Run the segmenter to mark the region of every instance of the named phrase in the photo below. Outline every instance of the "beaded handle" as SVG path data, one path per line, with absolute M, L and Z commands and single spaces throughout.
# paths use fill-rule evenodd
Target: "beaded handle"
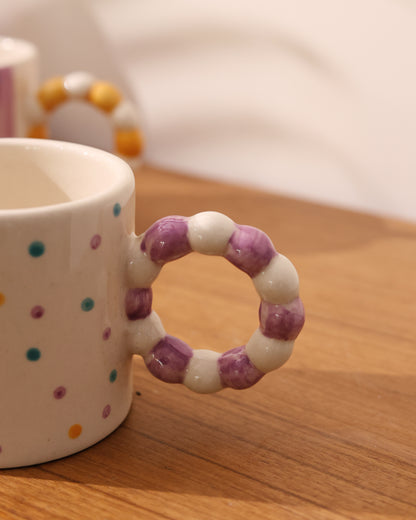
M 75 72 L 65 76 L 52 78 L 48 80 L 39 88 L 36 98 L 29 100 L 27 110 L 30 123 L 27 137 L 38 138 L 48 138 L 47 119 L 50 113 L 65 102 L 71 100 L 81 100 L 89 103 L 109 116 L 111 123 L 114 128 L 114 142 L 115 153 L 125 160 L 133 167 L 138 166 L 141 162 L 144 145 L 134 104 L 124 99 L 119 90 L 110 83 L 96 80 L 91 74 L 84 72 Z
M 189 218 L 177 216 L 163 218 L 155 223 L 141 237 L 135 237 L 129 256 L 128 271 L 129 288 L 126 295 L 125 308 L 128 324 L 127 341 L 132 352 L 142 356 L 150 372 L 159 379 L 171 383 L 182 383 L 195 392 L 212 393 L 227 387 L 237 389 L 248 388 L 260 380 L 264 374 L 283 365 L 291 355 L 294 341 L 304 325 L 304 308 L 299 296 L 299 284 L 297 272 L 291 262 L 284 256 L 276 252 L 268 236 L 263 232 L 250 226 L 238 225 L 225 215 L 215 212 L 203 212 Z M 184 256 L 194 250 L 202 254 L 222 256 L 250 276 L 261 299 L 259 314 L 260 326 L 245 345 L 231 349 L 223 354 L 208 350 L 194 350 L 181 340 L 167 335 L 159 318 L 152 308 L 152 285 L 164 264 Z

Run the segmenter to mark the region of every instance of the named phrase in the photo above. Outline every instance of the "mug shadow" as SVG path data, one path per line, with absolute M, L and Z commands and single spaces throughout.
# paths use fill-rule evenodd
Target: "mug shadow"
M 111 488 L 110 493 L 124 499 L 133 500 L 133 494 L 143 492 L 174 494 L 182 501 L 189 497 L 220 497 L 235 501 L 265 503 L 300 508 L 314 508 L 348 512 L 390 515 L 416 508 L 413 491 L 416 481 L 416 440 L 412 412 L 416 395 L 416 376 L 396 377 L 380 374 L 315 371 L 286 369 L 280 378 L 265 382 L 263 388 L 240 394 L 226 392 L 205 398 L 191 394 L 185 389 L 175 388 L 175 392 L 163 385 L 154 391 L 154 381 L 147 382 L 145 373 L 141 379 L 144 384 L 141 396 L 136 396 L 129 416 L 119 429 L 98 444 L 74 456 L 38 466 L 4 471 L 0 475 L 15 479 L 32 479 L 53 481 L 58 494 L 60 485 L 70 482 L 75 485 Z M 399 442 L 397 432 L 399 425 L 408 436 Z M 276 405 L 276 397 L 264 397 L 278 395 L 281 406 Z M 350 392 L 358 387 L 360 392 Z

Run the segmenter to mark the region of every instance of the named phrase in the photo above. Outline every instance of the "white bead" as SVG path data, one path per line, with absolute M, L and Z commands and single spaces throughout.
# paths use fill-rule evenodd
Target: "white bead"
M 138 237 L 134 236 L 130 248 L 128 259 L 127 271 L 128 283 L 129 287 L 145 288 L 149 288 L 157 277 L 162 267 L 152 261 L 146 252 L 143 252 L 140 247 L 143 236 Z
M 222 386 L 218 369 L 218 361 L 220 354 L 210 350 L 193 350 L 193 356 L 189 362 L 184 380 L 184 385 L 191 390 L 195 392 L 204 394 L 217 392 L 223 388 Z
M 111 115 L 111 119 L 115 127 L 121 129 L 125 130 L 129 130 L 136 129 L 139 125 L 139 123 L 135 105 L 129 101 L 125 100 L 120 102 L 114 110 Z
M 64 77 L 64 87 L 70 97 L 75 98 L 85 98 L 95 80 L 95 78 L 90 74 L 86 72 L 74 72 L 69 74 Z
M 131 352 L 145 357 L 159 341 L 167 335 L 158 315 L 153 310 L 150 315 L 145 318 L 128 322 L 126 330 L 126 339 L 127 345 Z
M 299 279 L 295 268 L 288 258 L 281 254 L 277 254 L 270 262 L 264 270 L 252 279 L 254 285 L 261 299 L 272 304 L 280 304 L 289 303 L 299 296 Z
M 293 340 L 287 341 L 270 338 L 263 335 L 259 328 L 257 329 L 246 344 L 246 352 L 250 360 L 255 366 L 256 368 L 265 373 L 269 372 L 282 366 L 289 358 L 292 352 L 294 343 Z
M 217 212 L 201 212 L 189 218 L 188 223 L 188 239 L 193 250 L 200 253 L 210 255 L 223 255 L 225 251 L 231 236 L 236 228 L 235 224 L 229 217 Z

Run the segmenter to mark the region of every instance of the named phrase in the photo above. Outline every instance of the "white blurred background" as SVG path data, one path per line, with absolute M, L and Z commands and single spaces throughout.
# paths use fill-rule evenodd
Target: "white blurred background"
M 141 106 L 147 137 L 146 161 L 151 164 L 196 175 L 256 186 L 280 193 L 349 208 L 416 221 L 416 7 L 411 0 L 227 0 L 194 1 L 188 0 L 17 0 L 0 3 L 0 34 L 28 39 L 37 44 L 41 53 L 42 78 L 75 70 L 88 70 L 100 78 L 114 81 Z M 90 107 L 64 107 L 53 116 L 53 137 L 83 142 L 111 149 L 110 129 Z

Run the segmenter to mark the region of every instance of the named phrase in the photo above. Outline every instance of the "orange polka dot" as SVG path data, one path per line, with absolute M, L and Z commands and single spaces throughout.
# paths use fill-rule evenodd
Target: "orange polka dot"
M 6 299 L 5 295 L 2 293 L 0 293 L 0 306 L 1 306 L 5 303 Z
M 80 436 L 82 432 L 82 426 L 79 424 L 74 424 L 69 428 L 68 435 L 71 439 L 74 439 Z

